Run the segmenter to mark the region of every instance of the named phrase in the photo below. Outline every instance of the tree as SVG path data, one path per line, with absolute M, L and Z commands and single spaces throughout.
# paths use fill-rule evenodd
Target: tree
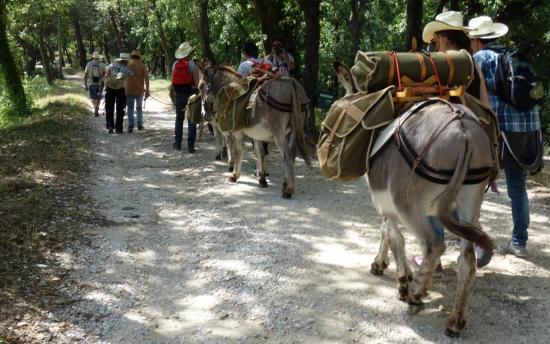
M 215 60 L 214 54 L 211 48 L 210 39 L 209 25 L 208 20 L 208 0 L 198 0 L 199 10 L 198 27 L 198 31 L 201 41 L 203 53 L 203 56 L 215 63 L 216 59 Z
M 422 28 L 423 6 L 423 0 L 407 0 L 407 35 L 406 48 L 408 51 L 413 50 L 420 50 L 420 46 L 422 43 Z
M 7 15 L 6 0 L 0 0 L 0 74 L 6 87 L 7 93 L 16 113 L 20 114 L 24 114 L 28 113 L 27 99 L 22 84 L 18 69 L 16 65 L 11 51 L 9 45 L 6 30 L 7 27 L 6 20 Z

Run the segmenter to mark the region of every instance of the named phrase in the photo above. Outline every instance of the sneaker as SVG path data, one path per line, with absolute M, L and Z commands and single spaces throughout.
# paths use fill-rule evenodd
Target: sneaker
M 128 127 L 127 133 L 132 133 L 133 131 L 133 127 Z
M 417 255 L 416 255 L 412 257 L 412 263 L 417 267 L 418 267 L 422 264 L 423 260 L 423 256 Z M 439 273 L 443 271 L 443 268 L 440 260 L 439 258 L 435 271 L 437 273 Z
M 137 128 L 138 131 L 141 131 L 145 128 L 141 125 L 138 125 Z
M 480 247 L 476 245 L 475 244 L 474 248 L 476 256 L 476 262 L 477 268 L 481 268 L 487 265 L 491 261 L 492 255 L 490 255 L 484 250 Z
M 509 241 L 499 247 L 499 251 L 504 255 L 509 254 L 515 255 L 516 257 L 525 258 L 528 256 L 528 251 L 526 247 L 520 247 L 513 245 L 512 241 Z
M 95 109 L 94 115 L 95 117 L 99 117 L 99 113 L 98 109 Z

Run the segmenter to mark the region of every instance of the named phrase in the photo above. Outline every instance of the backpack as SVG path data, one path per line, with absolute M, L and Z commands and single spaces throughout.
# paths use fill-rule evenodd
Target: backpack
M 540 104 L 544 96 L 544 91 L 542 83 L 536 75 L 532 66 L 526 57 L 516 51 L 511 50 L 500 47 L 488 47 L 488 49 L 498 53 L 497 70 L 495 77 L 497 95 L 505 102 L 521 110 L 530 110 L 536 105 Z
M 91 65 L 91 69 L 92 83 L 95 84 L 99 84 L 101 80 L 101 74 L 99 71 L 100 66 L 99 63 L 94 63 Z
M 189 61 L 185 58 L 180 59 L 175 63 L 174 68 L 172 75 L 172 85 L 189 85 L 193 83 L 193 79 L 192 74 L 189 70 Z
M 105 85 L 108 89 L 109 88 L 117 90 L 123 88 L 123 79 L 117 75 L 110 74 L 106 79 L 105 81 Z

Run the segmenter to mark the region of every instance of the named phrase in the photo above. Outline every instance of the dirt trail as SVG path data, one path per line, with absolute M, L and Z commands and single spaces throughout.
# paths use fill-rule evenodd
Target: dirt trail
M 103 118 L 90 118 L 94 151 L 91 177 L 86 181 L 99 210 L 108 219 L 108 225 L 93 229 L 92 244 L 72 247 L 58 257 L 64 267 L 72 270 L 76 286 L 67 286 L 66 293 L 78 301 L 64 310 L 63 317 L 77 327 L 67 338 L 87 343 L 384 343 L 454 342 L 443 335 L 445 318 L 452 305 L 456 275 L 457 241 L 447 234 L 448 249 L 443 258 L 445 270 L 435 281 L 424 311 L 410 316 L 405 304 L 397 301 L 393 263 L 382 278 L 373 276 L 367 272 L 378 248 L 379 223 L 364 181 L 341 183 L 330 181 L 321 176 L 316 166 L 308 170 L 300 160 L 297 164 L 297 191 L 291 201 L 280 198 L 282 171 L 278 153 L 274 149 L 268 157 L 270 187 L 261 190 L 251 172 L 253 161 L 250 146 L 243 166 L 244 176 L 235 184 L 227 182 L 226 163 L 215 161 L 212 137 L 207 133 L 194 154 L 171 151 L 174 116 L 172 110 L 153 100 L 147 100 L 143 132 L 107 135 Z M 533 198 L 528 260 L 497 255 L 488 267 L 478 271 L 471 299 L 471 315 L 461 343 L 546 343 L 550 337 L 550 247 L 549 216 L 550 194 L 547 188 L 532 184 L 529 192 Z M 498 182 L 502 194 L 489 193 L 483 207 L 482 224 L 498 245 L 510 235 L 511 217 L 504 182 Z M 419 251 L 411 236 L 406 234 L 408 255 Z

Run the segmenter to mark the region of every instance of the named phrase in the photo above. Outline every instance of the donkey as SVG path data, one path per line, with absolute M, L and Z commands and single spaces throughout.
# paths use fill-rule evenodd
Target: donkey
M 307 106 L 308 99 L 303 88 L 294 78 L 280 78 L 264 82 L 260 87 L 260 92 L 263 97 L 259 95 L 254 99 L 252 115 L 248 119 L 248 124 L 244 129 L 223 134 L 227 139 L 229 155 L 229 167 L 232 174 L 228 179 L 232 182 L 236 182 L 240 176 L 243 155 L 242 142 L 245 135 L 253 139 L 257 161 L 257 166 L 259 173 L 259 186 L 267 187 L 265 163 L 265 154 L 261 141 L 274 142 L 281 152 L 285 167 L 285 175 L 282 187 L 282 198 L 290 198 L 295 191 L 294 161 L 298 153 L 309 166 L 310 160 L 307 151 L 304 130 L 304 126 L 307 115 Z M 221 66 L 207 66 L 204 72 L 202 89 L 206 116 L 212 115 L 216 111 L 215 97 L 222 88 L 232 82 L 243 78 L 230 68 Z
M 453 309 L 447 320 L 445 335 L 456 338 L 465 326 L 467 315 L 467 299 L 475 277 L 476 261 L 473 243 L 477 244 L 489 254 L 493 255 L 493 243 L 487 234 L 482 231 L 479 222 L 480 211 L 485 189 L 498 170 L 488 137 L 471 111 L 462 105 L 432 101 L 406 119 L 398 118 L 398 125 L 394 136 L 402 139 L 386 144 L 373 158 L 366 178 L 375 207 L 382 218 L 382 230 L 379 251 L 371 266 L 371 274 L 382 275 L 388 264 L 388 246 L 392 251 L 396 265 L 396 275 L 399 299 L 406 302 L 415 309 L 422 305 L 422 299 L 427 293 L 436 264 L 445 249 L 443 239 L 432 229 L 427 216 L 435 216 L 450 231 L 461 238 L 461 251 L 458 260 L 458 282 Z M 411 230 L 422 246 L 424 258 L 420 267 L 414 274 L 408 266 L 404 248 L 404 239 L 398 226 L 398 221 Z M 348 94 L 357 92 L 354 79 L 346 66 L 336 62 L 334 66 L 339 80 Z M 403 150 L 419 152 L 414 159 L 406 161 Z M 453 216 L 453 204 L 459 219 Z M 422 171 L 426 173 L 422 176 L 418 175 Z

